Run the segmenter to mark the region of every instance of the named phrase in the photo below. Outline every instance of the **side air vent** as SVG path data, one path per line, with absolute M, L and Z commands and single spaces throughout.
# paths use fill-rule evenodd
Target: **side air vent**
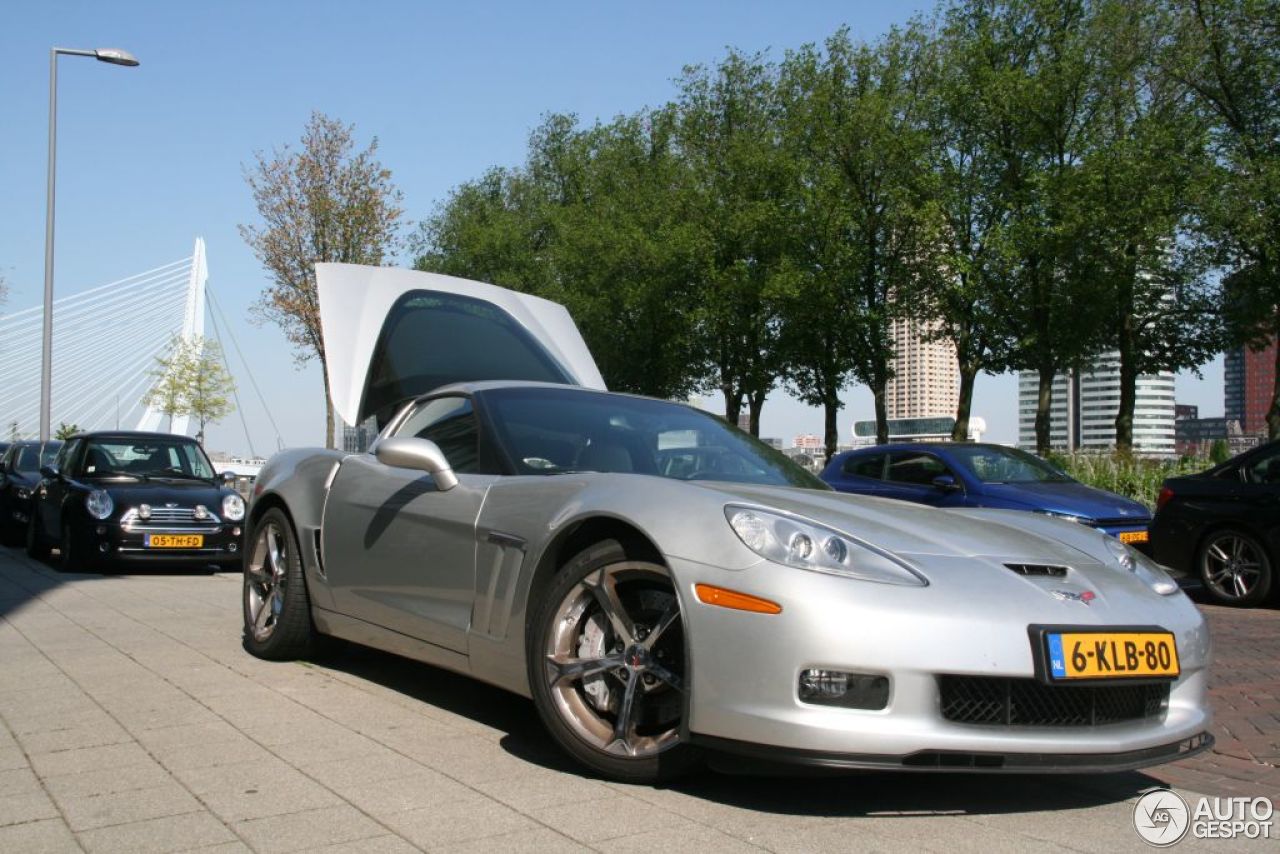
M 1068 567 L 1059 565 L 1030 564 L 1020 563 L 1006 563 L 1006 567 L 1019 575 L 1041 577 L 1062 578 L 1067 575 Z

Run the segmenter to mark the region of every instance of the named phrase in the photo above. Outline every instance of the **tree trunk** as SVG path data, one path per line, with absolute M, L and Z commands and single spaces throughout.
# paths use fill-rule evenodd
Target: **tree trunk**
M 335 449 L 335 420 L 326 363 L 323 354 L 320 359 L 324 390 L 326 413 L 326 449 Z
M 754 392 L 748 395 L 749 415 L 749 422 L 750 432 L 752 436 L 759 438 L 760 434 L 760 416 L 763 405 L 767 397 L 767 392 Z
M 732 426 L 737 427 L 742 406 L 742 396 L 741 392 L 733 388 L 731 384 L 727 383 L 721 383 L 721 389 L 724 397 L 725 405 L 725 418 Z
M 1266 418 L 1270 440 L 1280 439 L 1280 343 L 1276 347 L 1275 372 L 1275 380 L 1273 388 L 1273 398 L 1267 413 Z
M 885 398 L 885 389 L 887 382 L 879 378 L 872 390 L 873 394 L 876 425 L 876 444 L 887 444 L 889 440 L 889 433 L 887 420 L 887 408 Z
M 838 445 L 838 426 L 837 419 L 840 403 L 837 395 L 829 394 L 824 401 L 824 434 L 825 462 L 829 462 L 836 452 Z
M 1117 334 L 1120 380 L 1120 400 L 1115 422 L 1115 449 L 1122 454 L 1131 454 L 1133 449 L 1133 434 L 1134 412 L 1136 407 L 1137 349 L 1133 297 L 1133 285 L 1136 274 L 1136 248 L 1130 245 L 1126 252 L 1126 268 L 1123 272 L 1117 302 L 1118 323 Z
M 978 369 L 977 365 L 969 362 L 959 362 L 960 382 L 955 424 L 953 428 L 951 439 L 954 442 L 967 442 L 969 438 L 969 424 L 971 413 L 972 401 Z
M 1052 366 L 1041 365 L 1038 370 L 1038 398 L 1035 424 L 1036 446 L 1036 453 L 1041 456 L 1046 456 L 1051 448 L 1051 410 L 1053 394 L 1053 383 L 1055 372 Z

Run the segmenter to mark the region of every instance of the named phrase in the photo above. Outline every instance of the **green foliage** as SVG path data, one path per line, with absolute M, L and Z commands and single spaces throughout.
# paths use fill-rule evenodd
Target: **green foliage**
M 1051 463 L 1082 483 L 1136 500 L 1153 509 L 1164 479 L 1200 472 L 1210 467 L 1212 461 L 1202 457 L 1186 456 L 1170 460 L 1160 460 L 1137 457 L 1129 454 L 1081 453 L 1068 454 L 1052 453 L 1046 457 Z
M 1225 462 L 1232 456 L 1228 442 L 1224 439 L 1215 439 L 1211 445 L 1209 456 L 1210 461 L 1215 465 Z
M 195 418 L 198 425 L 198 435 L 203 441 L 205 426 L 218 421 L 235 410 L 231 400 L 235 389 L 234 380 L 226 370 L 221 349 L 218 342 L 196 337 L 187 342 L 175 336 L 172 340 L 166 356 L 158 357 L 151 373 L 152 384 L 142 401 L 169 418 L 171 428 L 174 417 L 187 416 Z
M 69 424 L 65 422 L 60 422 L 58 427 L 54 434 L 54 438 L 61 441 L 66 441 L 82 431 L 78 424 L 73 423 Z

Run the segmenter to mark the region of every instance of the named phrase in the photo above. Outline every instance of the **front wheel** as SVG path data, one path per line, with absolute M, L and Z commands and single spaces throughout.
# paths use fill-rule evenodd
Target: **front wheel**
M 286 513 L 281 508 L 272 508 L 265 512 L 253 527 L 248 541 L 251 545 L 243 571 L 243 644 L 252 655 L 269 660 L 290 660 L 305 657 L 313 651 L 316 634 L 311 622 L 310 607 L 295 531 Z
M 99 568 L 101 562 L 84 541 L 84 538 L 77 534 L 72 523 L 68 521 L 63 523 L 62 537 L 59 546 L 59 569 L 63 572 L 92 572 Z
M 1270 594 L 1273 582 L 1273 566 L 1267 551 L 1256 538 L 1240 530 L 1224 529 L 1211 533 L 1201 545 L 1197 557 L 1197 566 L 1201 580 L 1212 597 L 1220 603 L 1229 605 L 1250 606 L 1261 604 Z
M 33 507 L 29 521 L 26 536 L 26 554 L 31 558 L 43 562 L 49 558 L 50 548 L 44 541 L 40 533 L 37 513 Z
M 694 762 L 693 748 L 681 740 L 689 673 L 679 602 L 668 568 L 658 563 L 631 558 L 617 541 L 607 541 L 586 549 L 567 563 L 545 591 L 532 627 L 528 667 L 531 689 L 540 717 L 557 742 L 571 755 L 600 774 L 623 782 L 652 783 L 672 778 L 688 770 Z

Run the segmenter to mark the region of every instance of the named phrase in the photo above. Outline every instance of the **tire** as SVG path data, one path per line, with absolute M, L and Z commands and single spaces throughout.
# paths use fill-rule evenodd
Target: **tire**
M 1218 603 L 1236 606 L 1254 606 L 1265 602 L 1271 594 L 1274 578 L 1274 567 L 1268 552 L 1257 538 L 1243 530 L 1227 528 L 1214 531 L 1201 543 L 1196 556 L 1196 568 L 1208 594 Z
M 38 518 L 35 508 L 33 508 L 26 535 L 26 553 L 30 558 L 40 561 L 46 561 L 50 553 L 50 547 L 44 541 L 38 529 Z
M 693 746 L 684 743 L 689 667 L 678 599 L 668 569 L 662 564 L 630 555 L 618 541 L 607 540 L 590 547 L 571 559 L 554 577 L 542 596 L 529 630 L 528 676 L 535 704 L 542 721 L 558 744 L 575 759 L 603 776 L 623 782 L 651 784 L 676 778 L 693 768 L 697 760 Z
M 59 571 L 64 572 L 97 572 L 101 566 L 101 560 L 91 550 L 85 542 L 83 537 L 77 535 L 73 523 L 64 520 L 59 549 Z
M 248 539 L 249 549 L 245 556 L 242 596 L 244 622 L 243 645 L 248 652 L 260 658 L 279 661 L 293 660 L 310 656 L 316 647 L 317 635 L 311 620 L 309 596 L 302 568 L 297 536 L 290 520 L 281 508 L 268 509 L 255 524 Z

